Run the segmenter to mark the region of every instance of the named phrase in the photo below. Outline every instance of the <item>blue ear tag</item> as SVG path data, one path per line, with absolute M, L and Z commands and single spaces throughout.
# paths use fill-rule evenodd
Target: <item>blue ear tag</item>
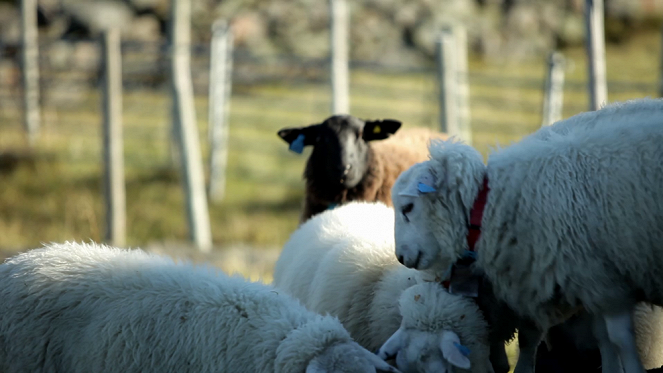
M 338 206 L 338 204 L 336 203 L 331 203 L 328 207 L 328 208 L 326 209 L 331 210 Z
M 456 342 L 454 342 L 454 344 L 461 354 L 462 354 L 467 357 L 468 357 L 470 353 L 470 349 L 467 347 L 460 344 Z
M 290 144 L 289 148 L 290 150 L 300 154 L 303 152 L 304 144 L 304 138 L 305 138 L 303 134 L 301 134 Z
M 436 189 L 428 185 L 422 183 L 418 183 L 418 191 L 422 193 L 426 193 L 435 192 L 436 190 Z

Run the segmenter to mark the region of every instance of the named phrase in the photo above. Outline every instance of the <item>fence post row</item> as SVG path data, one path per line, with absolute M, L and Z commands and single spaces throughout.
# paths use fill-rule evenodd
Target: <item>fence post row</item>
M 232 30 L 226 21 L 218 20 L 212 25 L 212 32 L 210 66 L 209 98 L 208 103 L 209 108 L 208 135 L 210 149 L 209 158 L 210 175 L 209 184 L 209 196 L 214 201 L 220 201 L 224 198 L 226 181 L 225 176 L 227 161 L 230 104 L 232 84 L 232 71 L 233 37 Z
M 124 246 L 126 242 L 126 205 L 123 148 L 122 109 L 122 80 L 120 34 L 119 29 L 109 29 L 104 32 L 101 39 L 102 44 L 103 88 L 103 149 L 104 171 L 104 190 L 106 210 L 106 222 L 105 240 L 116 246 Z
M 22 73 L 24 120 L 24 125 L 29 144 L 33 145 L 40 127 L 39 86 L 39 53 L 38 49 L 37 8 L 37 0 L 21 0 L 21 15 L 22 61 L 21 65 Z
M 174 110 L 174 124 L 177 129 L 177 137 L 181 159 L 182 178 L 185 195 L 188 222 L 191 238 L 200 250 L 206 252 L 211 250 L 211 233 L 204 178 L 198 132 L 196 126 L 196 119 L 190 65 L 190 37 L 191 0 L 172 0 L 171 7 L 171 33 L 170 37 L 173 104 Z
M 348 9 L 346 0 L 329 0 L 330 8 L 331 38 L 330 42 L 331 50 L 331 71 L 332 101 L 331 110 L 333 115 L 340 114 L 349 114 L 349 88 L 348 55 Z
M 589 110 L 598 110 L 602 105 L 607 103 L 607 89 L 606 76 L 604 30 L 604 13 L 603 0 L 585 0 L 586 45 L 588 60 Z
M 542 114 L 542 126 L 546 126 L 554 123 L 558 121 L 562 118 L 563 99 L 564 72 L 565 60 L 561 53 L 557 52 L 551 52 L 547 61 L 547 72 L 544 91 Z

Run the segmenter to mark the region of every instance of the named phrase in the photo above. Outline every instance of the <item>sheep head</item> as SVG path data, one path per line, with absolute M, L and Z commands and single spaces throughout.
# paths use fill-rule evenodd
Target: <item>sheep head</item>
M 319 196 L 333 199 L 344 189 L 354 188 L 362 179 L 368 170 L 370 159 L 370 149 L 369 142 L 388 138 L 400 128 L 401 122 L 394 120 L 367 121 L 348 115 L 335 115 L 318 124 L 314 124 L 304 127 L 293 127 L 281 129 L 278 134 L 283 140 L 289 144 L 291 150 L 300 153 L 305 146 L 314 146 L 306 166 L 305 177 L 319 185 L 321 191 L 329 196 Z
M 433 282 L 424 282 L 404 290 L 399 299 L 399 309 L 402 317 L 401 326 L 379 349 L 378 356 L 385 360 L 395 357 L 397 367 L 404 372 L 426 373 L 431 372 L 451 372 L 453 367 L 475 371 L 491 370 L 492 366 L 489 360 L 488 327 L 478 306 L 470 299 L 450 294 L 438 284 Z
M 434 140 L 429 147 L 431 159 L 414 165 L 399 175 L 392 188 L 392 201 L 396 215 L 395 230 L 396 255 L 399 261 L 407 267 L 427 271 L 444 279 L 447 270 L 456 260 L 460 259 L 467 246 L 466 238 L 468 230 L 469 214 L 486 172 L 480 153 L 468 146 L 452 140 Z

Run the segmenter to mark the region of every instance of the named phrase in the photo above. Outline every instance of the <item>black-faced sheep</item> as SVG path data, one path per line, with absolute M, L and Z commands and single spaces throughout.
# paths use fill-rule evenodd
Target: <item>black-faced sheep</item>
M 337 115 L 328 118 L 321 123 L 303 127 L 282 128 L 277 134 L 288 144 L 291 150 L 300 154 L 305 146 L 312 146 L 313 150 L 306 164 L 304 175 L 306 186 L 304 205 L 300 219 L 300 223 L 325 210 L 350 201 L 380 201 L 391 206 L 391 188 L 398 175 L 413 164 L 427 159 L 428 155 L 427 147 L 431 139 L 446 139 L 447 135 L 424 128 L 412 128 L 398 131 L 401 126 L 400 121 L 390 119 L 374 121 L 367 121 L 348 115 Z

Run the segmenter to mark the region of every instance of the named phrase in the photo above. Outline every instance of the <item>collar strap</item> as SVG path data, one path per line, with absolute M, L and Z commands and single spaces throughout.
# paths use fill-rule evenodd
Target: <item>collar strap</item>
M 476 199 L 470 212 L 470 220 L 468 228 L 468 233 L 467 237 L 468 249 L 464 251 L 462 258 L 457 261 L 459 263 L 469 263 L 474 261 L 477 256 L 475 245 L 479 238 L 481 231 L 481 224 L 489 190 L 487 176 L 484 176 L 483 185 Z M 451 278 L 453 275 L 453 268 L 455 264 L 454 262 L 447 270 L 444 275 L 445 280 L 441 282 L 442 286 L 447 289 L 449 289 Z
M 475 252 L 475 245 L 479 238 L 481 231 L 481 225 L 483 214 L 487 199 L 487 195 L 489 191 L 487 176 L 484 176 L 483 185 L 478 195 L 470 212 L 470 219 L 467 238 L 468 248 L 470 252 Z

